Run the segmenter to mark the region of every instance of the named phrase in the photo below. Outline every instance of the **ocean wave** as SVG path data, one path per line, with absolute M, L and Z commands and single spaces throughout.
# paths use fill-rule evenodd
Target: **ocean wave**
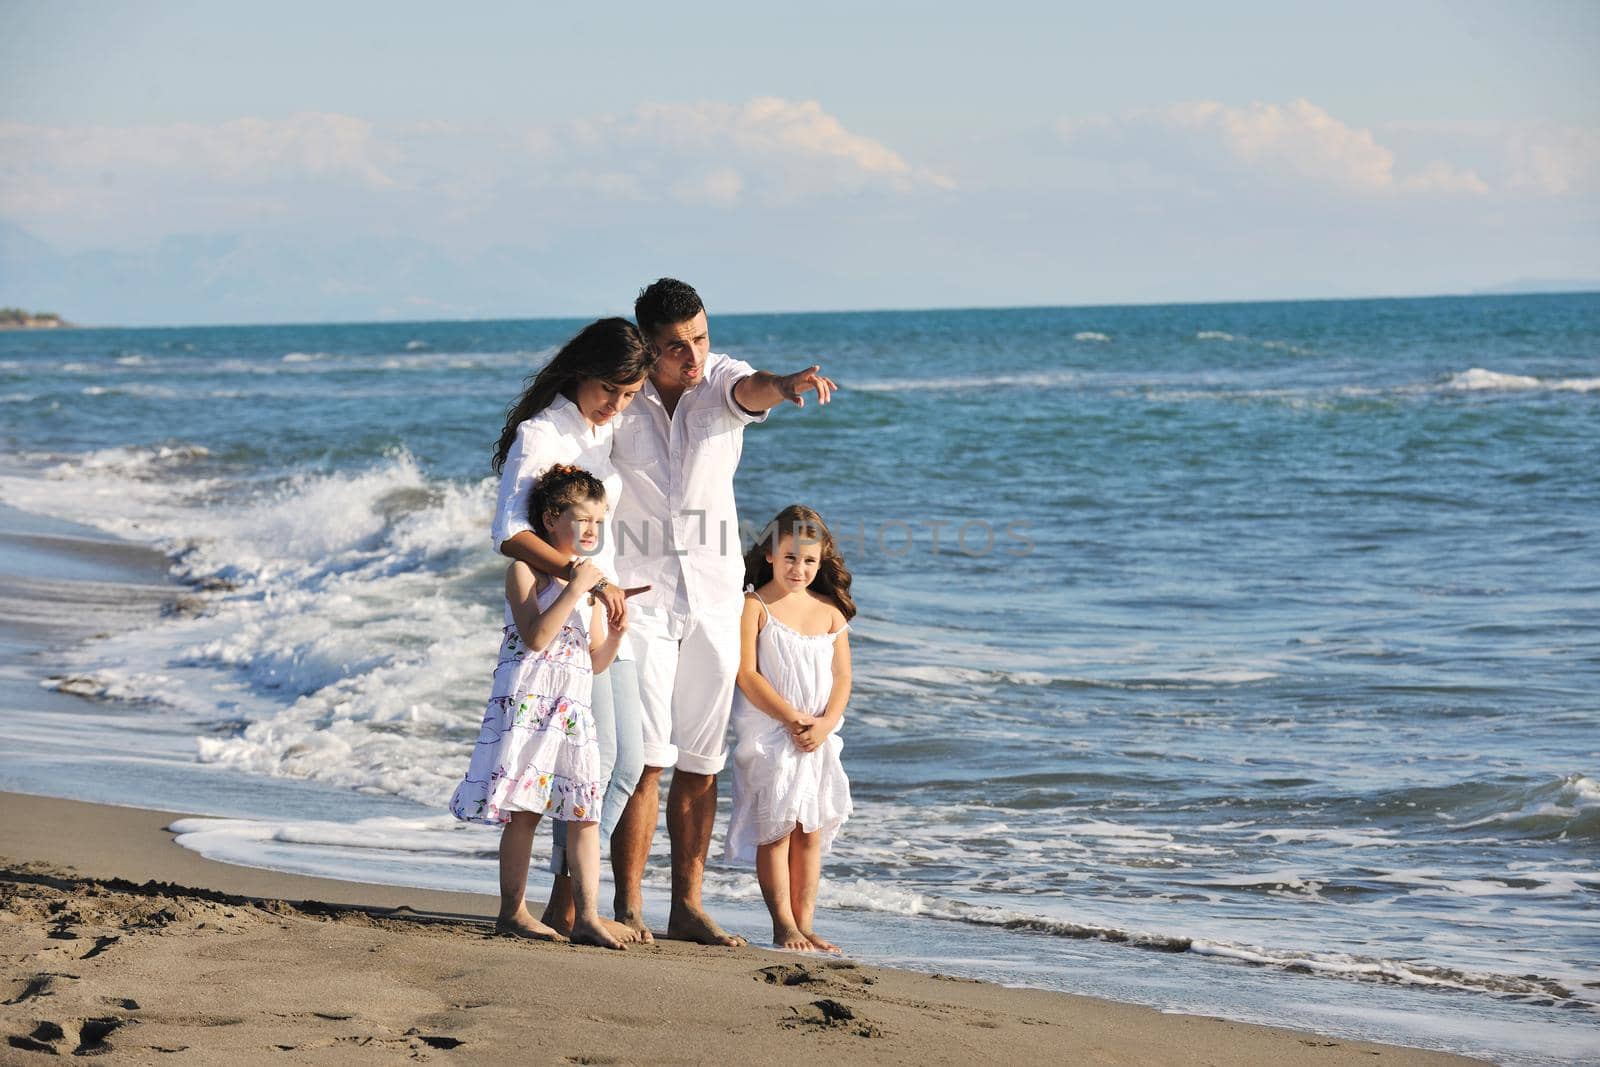
M 93 451 L 55 463 L 46 470 L 51 479 L 69 479 L 118 477 L 144 479 L 157 476 L 170 477 L 174 471 L 195 460 L 207 457 L 212 453 L 203 446 L 182 441 L 145 447 L 119 446 Z M 68 518 L 86 518 L 79 515 L 67 515 Z
M 96 385 L 83 387 L 80 391 L 81 395 L 94 397 L 107 396 L 127 396 L 149 398 L 172 399 L 180 395 L 174 388 L 146 383 L 123 383 L 109 386 Z
M 823 905 L 930 918 L 1073 939 L 1093 939 L 1163 952 L 1187 953 L 1303 974 L 1357 981 L 1447 989 L 1518 999 L 1546 999 L 1594 1009 L 1597 1005 L 1556 980 L 1534 974 L 1510 975 L 1437 965 L 1418 960 L 1363 956 L 1346 953 L 1280 949 L 1173 933 L 1154 932 L 1043 915 L 944 898 L 862 879 L 843 884 L 830 879 L 823 882 L 820 900 Z
M 185 464 L 208 453 L 197 445 L 173 445 L 99 450 L 59 464 L 42 479 L 4 479 L 9 502 L 137 537 L 168 552 L 176 576 L 210 592 L 206 612 L 96 642 L 87 665 L 60 681 L 72 691 L 105 699 L 163 702 L 203 722 L 241 715 L 248 723 L 226 735 L 196 738 L 200 761 L 260 774 L 307 779 L 441 804 L 460 772 L 463 739 L 471 740 L 488 690 L 498 627 L 487 601 L 452 597 L 450 588 L 484 569 L 490 557 L 483 534 L 493 507 L 491 481 L 460 485 L 428 479 L 409 455 L 397 452 L 365 471 L 300 475 L 254 497 L 218 504 L 213 483 L 186 475 Z M 115 518 L 103 506 L 108 493 L 120 501 Z
M 1075 372 L 1065 370 L 1015 374 L 955 376 L 882 380 L 878 381 L 840 383 L 850 390 L 864 392 L 897 392 L 908 391 L 925 392 L 964 391 L 1019 387 L 1052 388 L 1074 384 L 1081 377 Z
M 1473 368 L 1454 374 L 1443 384 L 1446 389 L 1457 391 L 1497 391 L 1506 392 L 1539 390 L 1581 392 L 1589 392 L 1600 390 L 1600 378 L 1583 378 L 1549 379 L 1493 371 L 1481 368 Z
M 1232 341 L 1236 340 L 1235 335 L 1224 331 L 1216 330 L 1200 330 L 1195 335 L 1195 339 L 1203 341 Z
M 1111 337 L 1104 333 L 1096 331 L 1079 331 L 1073 335 L 1073 339 L 1080 342 L 1093 343 L 1107 343 L 1111 341 Z
M 1574 773 L 1555 780 L 1529 786 L 1505 788 L 1493 791 L 1489 797 L 1475 797 L 1456 812 L 1461 820 L 1447 823 L 1451 830 L 1467 830 L 1496 827 L 1534 838 L 1600 838 L 1600 782 L 1583 774 Z

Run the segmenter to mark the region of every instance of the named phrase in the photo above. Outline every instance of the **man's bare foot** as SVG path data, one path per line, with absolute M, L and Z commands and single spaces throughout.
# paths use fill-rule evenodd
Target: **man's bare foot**
M 621 909 L 616 912 L 616 921 L 630 930 L 635 936 L 635 940 L 641 943 L 653 943 L 654 939 L 653 934 L 639 912 Z
M 702 910 L 682 905 L 674 905 L 670 913 L 667 934 L 670 939 L 688 941 L 711 946 L 738 947 L 748 943 L 745 938 L 727 933 L 708 915 Z
M 804 935 L 811 944 L 818 950 L 833 953 L 842 953 L 842 950 L 836 945 L 822 938 L 813 931 L 803 931 Z
M 496 933 L 503 936 L 511 936 L 534 940 L 560 942 L 568 940 L 562 933 L 537 920 L 525 908 L 511 917 L 501 916 L 497 917 L 495 925 Z
M 573 944 L 586 945 L 621 951 L 625 949 L 625 945 L 610 933 L 605 926 L 605 919 L 594 922 L 579 919 L 572 927 L 570 939 Z
M 775 924 L 773 931 L 773 943 L 775 947 L 792 951 L 809 952 L 816 951 L 817 946 L 801 931 L 796 926 L 784 924 Z

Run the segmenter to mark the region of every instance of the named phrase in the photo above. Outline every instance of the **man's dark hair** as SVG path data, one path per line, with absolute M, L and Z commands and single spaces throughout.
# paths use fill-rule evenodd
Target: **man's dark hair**
M 635 320 L 647 340 L 652 340 L 660 327 L 674 325 L 691 319 L 704 310 L 704 305 L 695 290 L 686 283 L 672 278 L 660 278 L 641 291 L 635 303 Z

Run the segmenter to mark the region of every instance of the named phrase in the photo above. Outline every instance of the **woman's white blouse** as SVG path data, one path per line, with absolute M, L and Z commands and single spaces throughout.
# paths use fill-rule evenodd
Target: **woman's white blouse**
M 622 480 L 611 460 L 613 428 L 610 424 L 591 429 L 575 403 L 558 394 L 553 404 L 521 424 L 503 467 L 492 534 L 495 549 L 515 534 L 532 529 L 527 516 L 533 487 L 541 474 L 554 464 L 568 464 L 584 468 L 601 480 L 606 488 L 608 518 L 615 513 L 622 490 Z M 615 549 L 608 523 L 593 559 L 611 581 L 616 582 Z

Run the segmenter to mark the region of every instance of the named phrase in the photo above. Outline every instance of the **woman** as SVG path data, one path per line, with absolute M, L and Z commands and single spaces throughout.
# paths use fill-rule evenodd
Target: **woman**
M 564 345 L 511 406 L 492 462 L 501 479 L 492 537 L 499 552 L 540 572 L 570 578 L 577 557 L 566 557 L 537 535 L 528 524 L 529 500 L 539 476 L 556 463 L 583 468 L 601 480 L 613 512 L 623 486 L 610 458 L 613 420 L 631 403 L 655 363 L 655 355 L 631 322 L 619 317 L 592 322 Z M 594 678 L 592 703 L 603 766 L 610 779 L 602 806 L 601 835 L 609 839 L 643 770 L 642 721 L 636 667 L 625 647 L 608 670 Z M 551 868 L 556 875 L 543 922 L 564 933 L 572 924 L 571 881 L 566 868 L 564 824 L 556 823 Z M 615 584 L 614 537 L 604 536 L 592 559 L 607 578 L 593 589 L 614 622 L 626 617 L 625 592 Z M 627 941 L 651 940 L 650 933 L 634 915 L 622 924 L 607 923 L 614 937 Z

